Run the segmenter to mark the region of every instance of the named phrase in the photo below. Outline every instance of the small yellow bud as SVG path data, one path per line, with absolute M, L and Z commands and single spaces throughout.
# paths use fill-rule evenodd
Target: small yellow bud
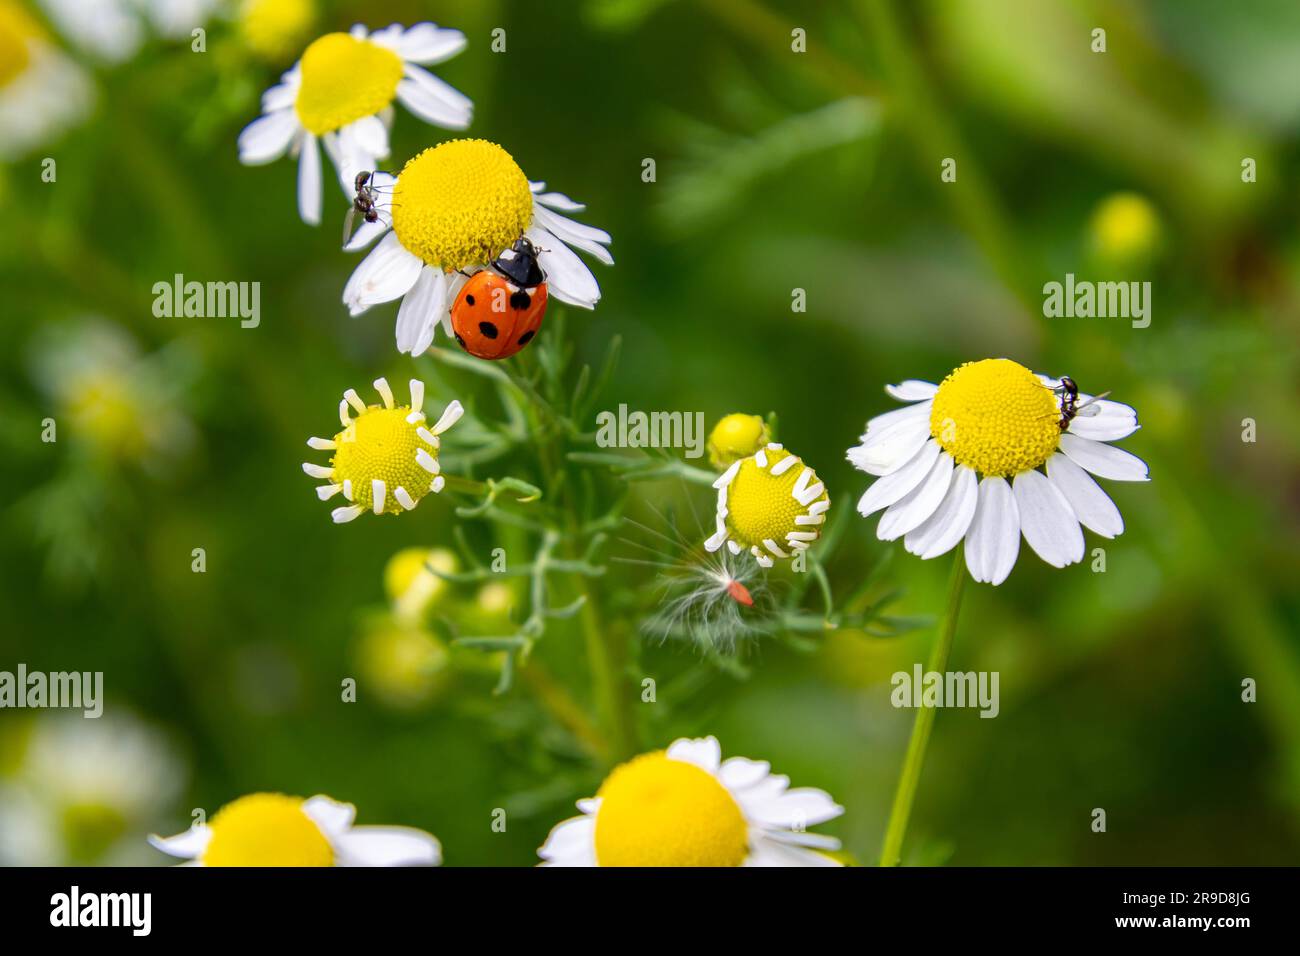
M 733 413 L 723 417 L 715 426 L 709 437 L 707 448 L 710 462 L 714 467 L 724 468 L 739 460 L 753 455 L 771 440 L 770 431 L 761 416 Z

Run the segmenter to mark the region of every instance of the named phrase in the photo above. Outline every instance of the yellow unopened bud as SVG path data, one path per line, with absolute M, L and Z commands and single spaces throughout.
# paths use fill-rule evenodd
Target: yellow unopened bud
M 739 460 L 753 455 L 772 440 L 770 431 L 761 416 L 738 413 L 733 413 L 723 417 L 715 426 L 709 437 L 707 448 L 710 462 L 714 467 L 724 468 Z
M 384 573 L 385 591 L 399 617 L 407 620 L 420 616 L 446 590 L 447 582 L 435 572 L 455 574 L 459 566 L 455 554 L 447 549 L 408 548 L 398 552 L 387 563 Z

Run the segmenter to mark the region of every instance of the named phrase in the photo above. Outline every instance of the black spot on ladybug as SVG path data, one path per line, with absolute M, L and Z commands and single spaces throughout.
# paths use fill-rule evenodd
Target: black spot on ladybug
M 511 307 L 517 310 L 523 310 L 528 308 L 531 302 L 531 297 L 527 292 L 522 289 L 513 293 L 510 298 L 509 303 Z
M 470 307 L 476 305 L 475 298 L 472 294 L 466 295 L 466 302 Z
M 495 340 L 499 334 L 497 326 L 490 322 L 484 321 L 479 323 L 479 330 L 486 338 Z
M 534 336 L 536 330 L 529 330 L 522 335 L 518 340 L 518 343 L 521 347 L 527 344 Z

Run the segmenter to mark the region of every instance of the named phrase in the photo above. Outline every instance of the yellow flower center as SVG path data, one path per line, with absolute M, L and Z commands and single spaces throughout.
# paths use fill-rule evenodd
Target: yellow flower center
M 245 0 L 240 12 L 239 29 L 247 46 L 255 53 L 268 60 L 279 60 L 297 48 L 313 22 L 315 12 L 313 0 Z
M 303 799 L 279 794 L 260 793 L 242 797 L 225 806 L 210 820 L 211 839 L 201 859 L 206 866 L 294 866 L 327 867 L 333 865 L 334 857 L 332 847 L 318 826 L 302 811 Z
M 399 514 L 404 510 L 393 494 L 400 486 L 417 502 L 429 492 L 433 476 L 417 462 L 417 453 L 421 448 L 436 460 L 438 449 L 424 441 L 417 432 L 424 424 L 412 424 L 405 419 L 411 412 L 410 406 L 399 406 L 389 409 L 382 406 L 370 406 L 334 437 L 336 448 L 331 463 L 334 472 L 333 481 L 340 484 L 350 482 L 353 502 L 369 506 L 372 500 L 373 480 L 385 481 L 384 513 Z
M 399 177 L 393 196 L 393 228 L 403 246 L 428 264 L 450 271 L 486 264 L 521 237 L 533 218 L 533 202 L 528 180 L 509 153 L 496 144 L 483 140 L 453 140 L 425 150 L 407 162 Z
M 756 415 L 733 413 L 721 418 L 710 434 L 707 447 L 710 462 L 717 468 L 725 468 L 739 459 L 750 456 L 770 441 L 770 433 L 763 419 Z
M 967 465 L 984 475 L 1008 477 L 1044 464 L 1060 443 L 1059 410 L 1053 391 L 1027 368 L 1007 359 L 988 359 L 961 365 L 942 382 L 934 398 L 930 422 L 931 433 L 943 449 L 950 453 L 958 464 Z
M 296 102 L 296 111 L 303 126 L 313 134 L 320 135 L 340 128 L 359 119 L 377 114 L 391 104 L 403 72 L 403 62 L 397 54 L 367 40 L 359 40 L 345 33 L 332 33 L 321 37 L 308 46 L 301 59 L 301 80 Z
M 30 42 L 42 38 L 42 32 L 35 22 L 17 5 L 6 0 L 0 0 L 0 88 L 4 87 L 25 72 L 30 62 Z
M 787 450 L 770 448 L 763 451 L 768 467 L 762 467 L 751 457 L 742 462 L 728 489 L 726 523 L 733 539 L 745 548 L 761 546 L 765 540 L 771 540 L 784 550 L 788 550 L 786 538 L 790 532 L 819 532 L 822 525 L 797 523 L 796 517 L 809 514 L 809 509 L 818 502 L 829 500 L 825 490 L 805 506 L 793 494 L 805 467 L 796 455 L 794 464 L 781 469 L 778 464 L 791 455 Z M 815 486 L 819 480 L 814 472 L 804 482 L 805 487 Z
M 601 800 L 595 823 L 596 858 L 600 866 L 728 867 L 741 865 L 748 853 L 748 828 L 738 803 L 713 775 L 692 764 L 670 758 L 662 751 L 642 755 L 614 769 L 597 793 Z

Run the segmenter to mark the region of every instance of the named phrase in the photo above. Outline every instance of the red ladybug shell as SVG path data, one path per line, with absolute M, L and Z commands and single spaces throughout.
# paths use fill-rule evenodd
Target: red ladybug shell
M 492 360 L 503 359 L 518 352 L 534 338 L 543 321 L 548 297 L 547 286 L 544 281 L 531 290 L 514 287 L 507 279 L 490 269 L 484 269 L 470 277 L 459 293 L 451 309 L 451 322 L 456 341 L 467 352 L 475 357 Z

